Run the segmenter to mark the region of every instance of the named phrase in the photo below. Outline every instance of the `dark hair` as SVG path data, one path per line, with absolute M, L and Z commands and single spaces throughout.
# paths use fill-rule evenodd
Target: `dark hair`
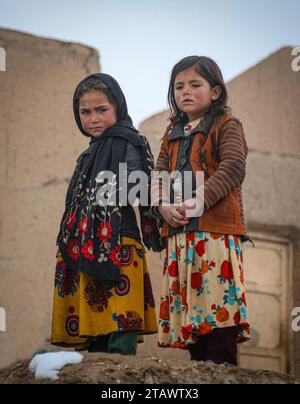
M 170 118 L 171 123 L 170 127 L 179 122 L 188 123 L 188 118 L 186 114 L 180 110 L 176 104 L 175 99 L 174 88 L 176 76 L 181 72 L 194 66 L 196 72 L 208 81 L 211 87 L 220 86 L 222 91 L 218 100 L 213 101 L 211 107 L 204 115 L 204 119 L 210 121 L 210 123 L 214 123 L 218 117 L 230 112 L 230 109 L 227 105 L 228 99 L 228 95 L 224 80 L 220 69 L 215 61 L 208 57 L 202 56 L 189 56 L 179 61 L 174 67 L 172 71 L 168 92 L 168 102 L 170 109 Z
M 174 67 L 172 71 L 171 76 L 168 93 L 168 101 L 170 108 L 170 113 L 169 120 L 171 121 L 166 131 L 166 135 L 171 130 L 174 125 L 180 122 L 185 124 L 188 122 L 188 118 L 187 114 L 181 111 L 176 104 L 174 90 L 176 76 L 181 72 L 194 66 L 196 72 L 209 82 L 212 89 L 216 86 L 221 86 L 221 93 L 219 98 L 213 101 L 211 106 L 205 113 L 203 117 L 202 125 L 205 129 L 205 135 L 201 142 L 199 150 L 199 156 L 206 178 L 208 177 L 208 168 L 206 162 L 206 151 L 204 146 L 208 138 L 208 135 L 211 128 L 217 121 L 219 117 L 231 113 L 231 109 L 227 106 L 228 100 L 228 95 L 222 73 L 219 67 L 215 61 L 208 57 L 202 56 L 189 56 L 179 61 Z M 213 148 L 213 156 L 216 162 L 218 162 L 219 156 L 219 152 L 218 145 L 216 141 L 216 130 L 212 136 Z
M 79 102 L 81 97 L 88 92 L 92 90 L 94 90 L 102 92 L 106 95 L 110 103 L 114 105 L 116 112 L 118 112 L 118 108 L 117 103 L 110 89 L 104 82 L 99 79 L 92 77 L 82 82 L 77 88 L 74 95 L 74 99 L 77 112 L 79 109 Z

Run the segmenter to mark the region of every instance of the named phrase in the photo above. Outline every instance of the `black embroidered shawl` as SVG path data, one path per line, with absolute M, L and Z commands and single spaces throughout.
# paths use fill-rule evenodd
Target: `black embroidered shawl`
M 147 175 L 148 179 L 147 188 L 148 206 L 139 206 L 142 227 L 143 241 L 147 248 L 156 251 L 161 251 L 160 236 L 157 223 L 149 213 L 150 207 L 151 172 L 154 168 L 154 159 L 147 139 L 134 128 L 130 116 L 128 115 L 126 101 L 122 91 L 115 79 L 108 75 L 99 73 L 88 76 L 84 81 L 92 77 L 99 79 L 109 86 L 118 106 L 118 120 L 116 124 L 107 130 L 98 138 L 93 138 L 88 149 L 81 154 L 79 158 L 67 192 L 66 205 L 57 239 L 57 244 L 65 262 L 73 269 L 87 273 L 98 279 L 117 283 L 120 279 L 120 251 L 121 239 L 120 232 L 122 211 L 119 198 L 119 163 L 124 162 L 128 142 L 139 148 L 142 154 L 143 170 Z M 101 176 L 105 170 L 114 173 L 114 178 L 106 186 L 106 197 L 117 202 L 114 206 L 101 204 L 98 197 L 104 184 L 100 182 Z M 74 102 L 74 115 L 78 126 L 83 135 L 90 136 L 83 130 L 79 115 Z

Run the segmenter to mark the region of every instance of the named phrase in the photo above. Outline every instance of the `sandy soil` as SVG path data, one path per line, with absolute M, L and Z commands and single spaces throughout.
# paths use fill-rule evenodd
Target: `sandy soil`
M 82 363 L 78 365 L 66 366 L 60 373 L 60 379 L 55 382 L 48 380 L 36 381 L 34 377 L 29 370 L 30 360 L 20 361 L 5 369 L 0 370 L 0 384 L 35 384 L 39 383 L 54 384 L 300 384 L 300 380 L 287 375 L 268 371 L 256 371 L 238 368 L 230 368 L 223 365 L 219 366 L 190 361 L 176 361 L 161 359 L 157 357 L 135 356 L 126 357 L 101 353 L 93 354 L 83 353 L 84 359 Z

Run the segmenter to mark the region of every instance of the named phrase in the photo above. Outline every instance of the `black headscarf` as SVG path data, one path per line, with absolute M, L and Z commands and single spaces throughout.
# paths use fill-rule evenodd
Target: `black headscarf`
M 117 105 L 117 124 L 113 127 L 108 130 L 112 131 L 115 129 L 117 131 L 117 127 L 127 128 L 135 132 L 139 132 L 134 128 L 132 120 L 128 113 L 127 105 L 125 97 L 117 81 L 111 76 L 107 74 L 101 73 L 95 73 L 88 76 L 84 79 L 78 84 L 77 88 L 81 87 L 83 83 L 91 79 L 97 79 L 101 81 L 108 86 L 110 90 Z M 75 99 L 76 89 L 74 94 L 73 103 L 73 110 L 76 123 L 82 134 L 88 137 L 91 137 L 91 135 L 85 132 L 82 126 L 77 104 Z M 97 139 L 93 137 L 92 141 L 96 141 Z
M 143 170 L 148 177 L 148 206 L 139 206 L 143 239 L 144 244 L 155 251 L 161 251 L 160 236 L 157 224 L 150 214 L 150 183 L 151 173 L 154 168 L 154 159 L 147 139 L 136 130 L 128 113 L 125 97 L 117 81 L 109 75 L 101 73 L 96 73 L 85 78 L 79 85 L 92 78 L 100 80 L 108 86 L 117 104 L 117 124 L 107 129 L 100 137 L 91 139 L 89 148 L 80 155 L 67 192 L 65 211 L 61 223 L 60 230 L 57 240 L 57 244 L 64 260 L 69 267 L 89 274 L 98 279 L 117 283 L 121 280 L 120 275 L 120 268 L 121 224 L 122 210 L 119 199 L 119 164 L 125 161 L 127 146 L 127 141 L 139 148 L 142 154 Z M 111 190 L 115 192 L 116 202 L 114 206 L 97 204 L 96 194 L 100 192 L 103 184 L 98 183 L 102 171 L 109 171 L 115 174 Z M 75 100 L 76 88 L 73 101 L 75 121 L 83 135 L 91 137 L 82 127 L 77 104 Z

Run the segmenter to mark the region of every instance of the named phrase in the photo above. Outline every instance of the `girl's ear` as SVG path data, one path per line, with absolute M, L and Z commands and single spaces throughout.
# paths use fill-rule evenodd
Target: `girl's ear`
M 222 91 L 222 90 L 221 86 L 218 85 L 216 86 L 212 89 L 212 100 L 214 101 L 218 100 L 221 95 Z

